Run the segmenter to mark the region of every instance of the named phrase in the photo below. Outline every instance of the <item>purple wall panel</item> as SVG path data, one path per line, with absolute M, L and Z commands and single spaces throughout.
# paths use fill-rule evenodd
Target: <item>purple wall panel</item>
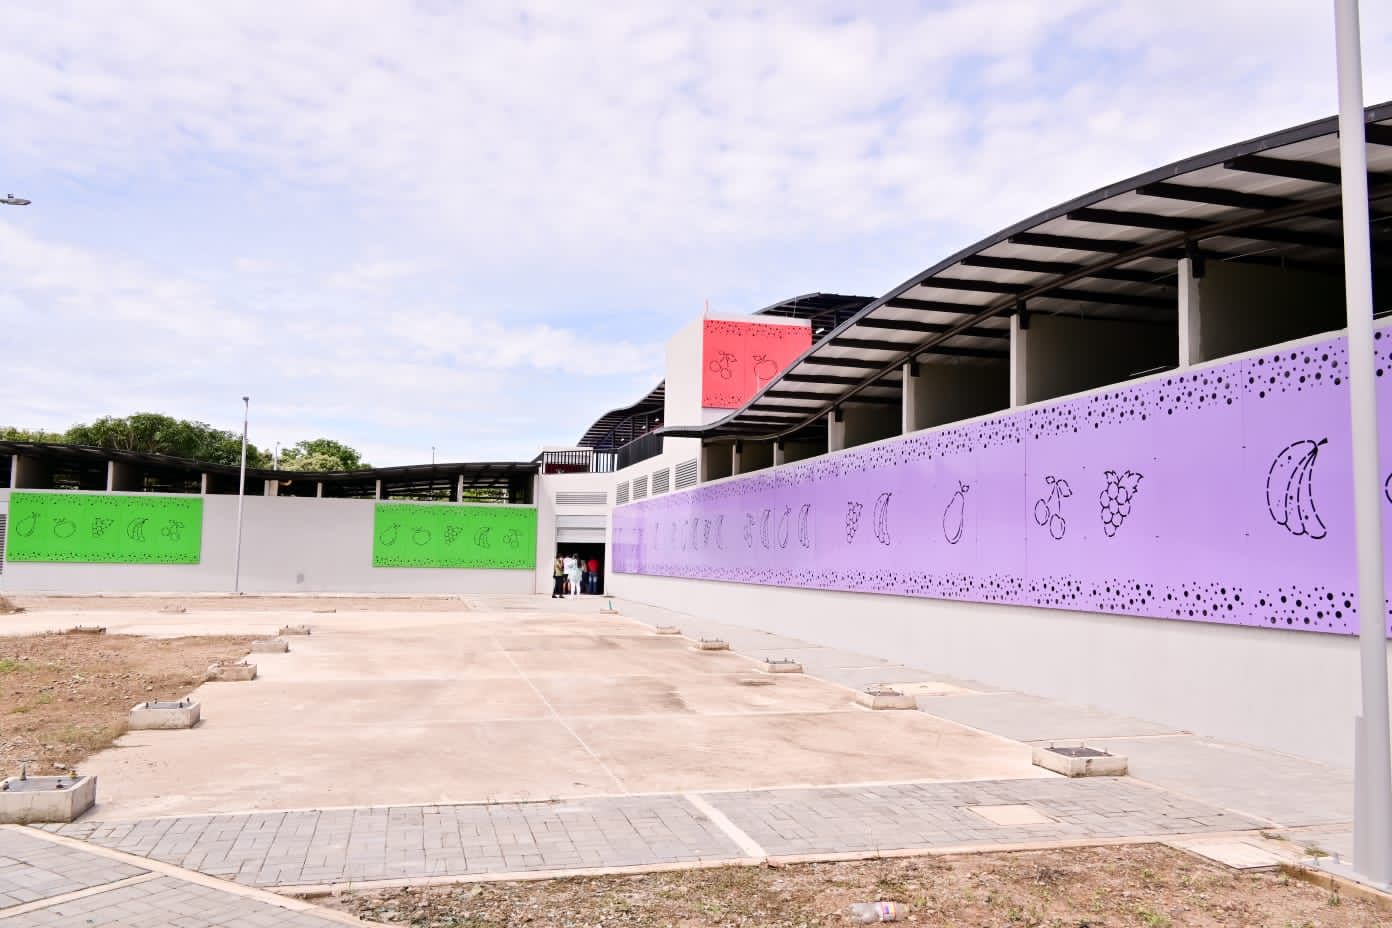
M 1357 631 L 1345 346 L 1342 338 L 1310 345 L 859 449 L 620 507 L 614 514 L 614 561 L 619 572 L 1066 608 L 1176 619 L 1350 634 Z M 1380 409 L 1392 411 L 1392 339 L 1378 335 Z M 1383 460 L 1392 462 L 1391 427 L 1381 429 Z M 1392 514 L 1391 483 L 1383 500 Z

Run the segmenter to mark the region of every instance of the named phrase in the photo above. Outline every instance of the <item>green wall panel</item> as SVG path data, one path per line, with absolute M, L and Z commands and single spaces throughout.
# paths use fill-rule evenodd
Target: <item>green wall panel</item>
M 392 503 L 377 503 L 374 516 L 373 567 L 417 567 L 535 569 L 536 509 L 528 507 Z
M 9 500 L 6 560 L 13 562 L 56 562 L 146 564 L 196 564 L 200 562 L 203 503 L 202 497 L 174 497 L 143 495 L 115 495 L 91 492 L 53 493 L 13 492 Z

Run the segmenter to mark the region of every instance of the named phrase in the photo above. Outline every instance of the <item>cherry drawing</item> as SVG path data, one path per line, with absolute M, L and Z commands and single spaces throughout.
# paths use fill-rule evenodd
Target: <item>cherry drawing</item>
M 1047 526 L 1050 534 L 1056 540 L 1061 540 L 1066 534 L 1067 523 L 1062 514 L 1062 500 L 1071 497 L 1072 493 L 1068 483 L 1065 479 L 1049 475 L 1044 478 L 1049 491 L 1045 497 L 1037 500 L 1034 506 L 1034 519 L 1039 526 Z

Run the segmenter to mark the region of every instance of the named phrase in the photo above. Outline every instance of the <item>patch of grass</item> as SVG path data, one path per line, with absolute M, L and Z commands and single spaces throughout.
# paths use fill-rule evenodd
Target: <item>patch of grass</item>
M 11 673 L 31 670 L 33 669 L 29 663 L 8 658 L 0 658 L 0 674 L 7 674 Z
M 1169 928 L 1172 924 L 1172 919 L 1164 913 L 1155 911 L 1146 907 L 1136 909 L 1136 913 L 1141 922 L 1149 928 Z

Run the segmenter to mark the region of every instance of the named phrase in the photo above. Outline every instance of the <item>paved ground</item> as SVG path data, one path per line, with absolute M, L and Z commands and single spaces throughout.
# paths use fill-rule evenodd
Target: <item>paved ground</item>
M 7 928 L 70 928 L 87 925 L 96 928 L 327 928 L 365 923 L 300 902 L 186 873 L 156 863 L 144 868 L 122 859 L 126 856 L 83 847 L 12 826 L 0 826 L 0 926 Z
M 917 780 L 1036 777 L 1026 746 L 915 711 L 871 713 L 854 705 L 848 689 L 810 676 L 761 674 L 746 656 L 696 651 L 689 639 L 654 635 L 650 626 L 629 618 L 601 616 L 595 598 L 554 602 L 545 597 L 495 597 L 443 603 L 440 612 L 372 610 L 309 615 L 292 601 L 279 612 L 211 610 L 190 602 L 187 614 L 169 615 L 153 609 L 91 613 L 40 608 L 2 623 L 6 630 L 102 623 L 112 632 L 267 631 L 309 620 L 315 634 L 291 639 L 290 654 L 254 654 L 261 678 L 250 683 L 210 683 L 197 690 L 204 721 L 194 730 L 132 732 L 82 766 L 100 779 L 98 818 L 109 819 L 215 812 L 546 799 L 583 796 Z
M 195 731 L 133 734 L 87 767 L 102 776 L 103 804 L 85 821 L 53 831 L 134 855 L 157 866 L 177 865 L 254 886 L 302 887 L 354 881 L 486 878 L 510 874 L 856 854 L 1166 837 L 1178 845 L 1224 844 L 1230 832 L 1282 830 L 1296 842 L 1344 852 L 1352 815 L 1348 771 L 968 681 L 743 627 L 620 602 L 625 617 L 599 617 L 596 603 L 498 596 L 398 613 L 371 610 L 309 616 L 194 609 L 183 615 L 107 612 L 100 619 L 112 629 L 171 635 L 206 630 L 273 630 L 284 622 L 311 620 L 318 630 L 310 639 L 292 639 L 292 654 L 260 656 L 261 682 L 204 686 L 205 724 Z M 1027 767 L 1028 744 L 1085 739 L 1131 756 L 1132 778 L 1066 781 Z M 743 655 L 799 658 L 809 676 L 766 678 L 736 654 L 696 654 L 685 641 L 650 634 L 658 622 L 680 624 L 687 638 L 724 637 Z M 849 706 L 847 689 L 873 682 L 914 684 L 922 712 L 872 713 Z M 92 620 L 91 615 L 21 617 L 45 629 Z
M 510 874 L 579 869 L 662 867 L 685 863 L 756 862 L 765 859 L 910 849 L 940 849 L 1225 832 L 1259 828 L 1258 822 L 1126 781 L 1050 779 L 1016 780 L 577 799 L 558 803 L 431 806 L 168 818 L 129 822 L 93 822 L 46 827 L 60 834 L 254 886 L 297 887 L 353 882 Z

